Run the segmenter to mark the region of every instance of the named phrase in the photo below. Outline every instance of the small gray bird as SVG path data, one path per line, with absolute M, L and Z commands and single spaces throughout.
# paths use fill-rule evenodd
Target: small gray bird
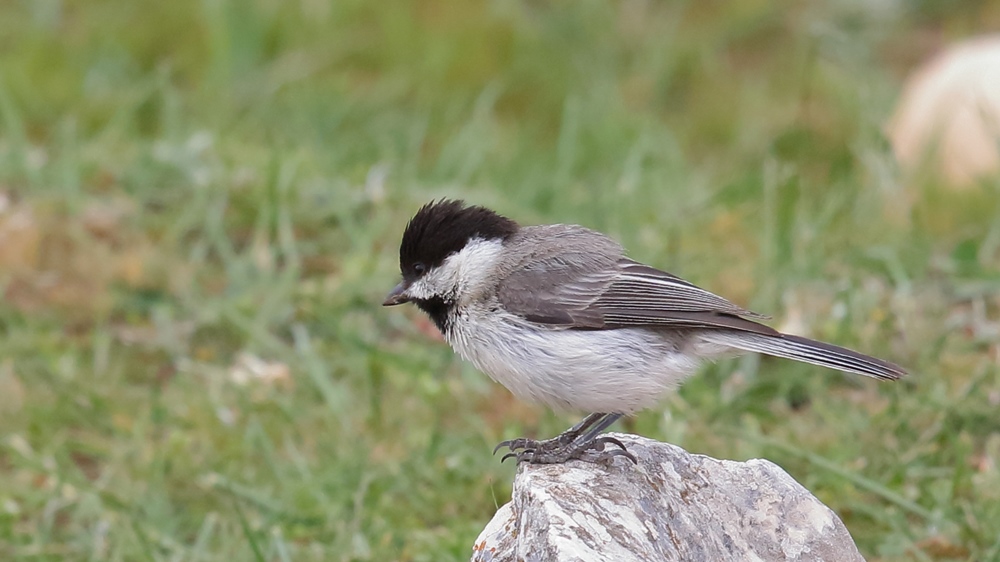
M 400 266 L 403 280 L 386 296 L 384 306 L 413 302 L 430 316 L 454 351 L 521 399 L 558 409 L 590 412 L 583 421 L 553 439 L 539 441 L 523 438 L 501 442 L 494 451 L 508 447 L 507 457 L 538 464 L 560 463 L 570 459 L 605 460 L 618 455 L 635 460 L 618 440 L 598 435 L 621 417 L 654 406 L 663 395 L 694 374 L 703 361 L 743 352 L 757 352 L 884 380 L 895 380 L 907 374 L 900 366 L 841 347 L 782 333 L 755 321 L 768 318 L 747 310 L 678 277 L 627 258 L 621 246 L 603 234 L 575 225 L 522 226 L 490 210 L 451 199 L 424 204 L 407 225 L 400 245 Z

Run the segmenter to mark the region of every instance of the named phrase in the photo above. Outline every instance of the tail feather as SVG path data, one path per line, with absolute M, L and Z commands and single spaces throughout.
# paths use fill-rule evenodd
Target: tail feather
M 801 337 L 786 334 L 768 335 L 740 332 L 721 332 L 713 335 L 711 339 L 737 349 L 780 357 L 883 380 L 898 380 L 907 374 L 903 368 L 890 362 L 882 360 L 838 346 Z

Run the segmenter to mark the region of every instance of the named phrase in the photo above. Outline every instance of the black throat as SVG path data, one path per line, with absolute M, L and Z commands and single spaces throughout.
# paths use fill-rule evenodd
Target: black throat
M 436 297 L 431 299 L 424 299 L 414 300 L 413 303 L 427 314 L 435 324 L 441 333 L 447 335 L 451 327 L 450 317 L 455 305 L 446 301 L 440 297 Z

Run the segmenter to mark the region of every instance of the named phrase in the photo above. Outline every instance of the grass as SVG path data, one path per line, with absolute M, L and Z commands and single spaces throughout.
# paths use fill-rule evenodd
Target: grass
M 811 335 L 890 358 L 911 368 L 915 376 L 899 384 L 878 384 L 796 364 L 750 357 L 709 366 L 657 409 L 630 419 L 626 429 L 722 458 L 766 457 L 777 462 L 841 515 L 868 560 L 1000 560 L 1000 371 L 997 367 L 1000 218 L 995 184 L 956 194 L 930 182 L 901 183 L 881 131 L 905 71 L 944 40 L 991 28 L 1000 15 L 988 2 L 931 2 L 876 8 L 848 2 L 796 7 L 758 3 L 524 2 L 370 2 L 184 0 L 156 3 L 33 0 L 0 7 L 0 358 L 0 557 L 12 560 L 467 560 L 474 537 L 509 495 L 513 469 L 488 455 L 496 441 L 523 433 L 552 435 L 574 419 L 524 405 L 453 356 L 417 311 L 383 310 L 377 303 L 396 280 L 396 247 L 404 222 L 421 203 L 448 195 L 495 207 L 523 222 L 576 222 L 609 232 L 636 258 L 668 269 Z

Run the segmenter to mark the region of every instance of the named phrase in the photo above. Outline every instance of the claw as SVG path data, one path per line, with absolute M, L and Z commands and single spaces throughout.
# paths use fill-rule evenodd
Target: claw
M 591 441 L 592 445 L 601 445 L 603 451 L 603 445 L 610 443 L 618 446 L 623 451 L 627 451 L 627 447 L 618 439 L 613 437 L 606 436 L 604 437 L 599 437 Z
M 506 446 L 506 447 L 510 447 L 513 442 L 513 440 L 504 440 L 506 441 L 502 441 L 496 445 L 494 449 L 492 454 L 495 456 L 498 451 L 502 448 Z
M 622 449 L 623 450 L 616 450 L 606 451 L 602 452 L 600 456 L 601 460 L 606 460 L 610 461 L 613 457 L 620 456 L 624 457 L 629 460 L 635 465 L 638 465 L 637 460 L 635 456 L 626 450 Z
M 536 449 L 525 449 L 518 451 L 513 451 L 506 454 L 501 458 L 501 464 L 509 458 L 515 458 L 517 463 L 524 461 L 527 455 L 533 455 Z
M 609 461 L 616 456 L 622 456 L 631 461 L 634 465 L 638 464 L 636 457 L 629 452 L 624 444 L 619 439 L 608 436 L 603 436 L 595 439 L 590 446 L 598 445 L 600 453 L 597 460 L 605 460 Z M 605 450 L 606 444 L 613 444 L 621 449 Z
M 494 455 L 503 448 L 507 447 L 510 451 L 515 452 L 526 449 L 535 449 L 541 442 L 525 438 L 515 438 L 517 439 L 506 440 L 497 444 L 493 451 Z
M 624 456 L 633 463 L 637 465 L 637 458 L 629 453 L 624 443 L 617 438 L 606 436 L 592 438 L 584 443 L 576 442 L 561 435 L 552 439 L 541 441 L 524 438 L 517 438 L 500 442 L 493 450 L 494 455 L 506 447 L 509 451 L 502 456 L 501 463 L 512 457 L 517 463 L 526 462 L 534 464 L 557 464 L 576 459 L 592 462 L 601 462 L 610 461 L 617 456 Z

